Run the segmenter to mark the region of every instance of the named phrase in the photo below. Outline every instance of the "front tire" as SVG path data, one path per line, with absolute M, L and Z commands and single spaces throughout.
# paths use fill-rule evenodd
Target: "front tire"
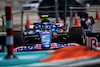
M 13 31 L 14 41 L 14 47 L 17 47 L 23 44 L 24 42 L 23 34 L 22 31 L 15 30 Z

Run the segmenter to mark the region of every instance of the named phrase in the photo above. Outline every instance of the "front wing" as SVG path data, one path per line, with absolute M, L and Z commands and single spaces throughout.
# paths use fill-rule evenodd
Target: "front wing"
M 40 44 L 36 44 L 32 46 L 20 46 L 13 49 L 14 52 L 24 51 L 35 50 L 41 50 L 42 49 L 42 45 Z M 72 46 L 79 46 L 81 45 L 77 43 L 73 43 L 63 44 L 55 43 L 51 43 L 50 49 L 61 48 L 61 47 Z

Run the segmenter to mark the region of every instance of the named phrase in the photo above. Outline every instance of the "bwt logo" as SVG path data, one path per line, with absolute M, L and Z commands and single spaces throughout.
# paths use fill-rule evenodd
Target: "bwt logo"
M 57 47 L 62 47 L 69 46 L 67 44 L 57 44 Z
M 35 45 L 31 46 L 23 46 L 17 49 L 17 53 L 19 51 L 29 50 L 33 49 L 38 45 Z
M 100 42 L 98 42 L 97 38 L 93 37 L 86 37 L 86 45 L 89 47 L 93 48 L 100 47 Z

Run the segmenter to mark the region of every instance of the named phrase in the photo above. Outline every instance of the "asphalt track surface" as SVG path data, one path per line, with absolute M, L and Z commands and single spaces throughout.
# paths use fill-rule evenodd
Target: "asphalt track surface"
M 19 59 L 4 60 L 4 57 L 8 54 L 6 52 L 4 53 L 0 53 L 0 67 L 37 67 L 35 66 L 44 67 L 70 67 L 68 66 L 72 67 L 75 66 L 73 67 L 78 67 L 76 66 L 81 67 L 87 66 L 88 67 L 88 66 L 95 67 L 95 66 L 98 67 L 100 66 L 99 64 L 100 60 L 100 56 L 87 57 L 77 58 L 78 59 L 75 58 L 71 59 L 67 59 L 55 61 L 41 62 L 39 62 L 39 60 L 47 57 L 52 55 L 53 54 L 49 54 L 47 53 L 53 50 L 43 50 L 41 51 L 32 51 L 18 52 L 14 52 L 14 53 L 17 57 Z

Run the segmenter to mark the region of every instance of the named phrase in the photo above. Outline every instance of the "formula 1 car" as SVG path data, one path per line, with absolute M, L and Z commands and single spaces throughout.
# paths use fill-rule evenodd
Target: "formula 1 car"
M 49 22 L 44 22 L 40 23 L 37 23 L 33 25 L 29 25 L 29 29 L 33 29 L 33 33 L 30 34 L 28 31 L 25 35 L 24 33 L 25 40 L 25 44 L 40 44 L 41 42 L 42 46 L 42 49 L 45 49 L 50 48 L 52 42 L 53 43 L 62 43 L 66 42 L 67 37 L 68 33 L 67 31 L 60 32 L 60 28 L 64 25 L 63 23 L 59 23 Z
M 28 45 L 41 44 L 42 44 L 42 49 L 45 49 L 50 48 L 52 42 L 53 43 L 65 43 L 67 39 L 68 32 L 66 31 L 60 32 L 60 29 L 63 25 L 63 23 L 59 23 L 49 22 L 44 22 L 42 23 L 36 23 L 33 25 L 29 25 L 27 29 L 26 28 L 26 32 L 24 34 L 24 44 Z M 32 30 L 30 33 L 29 29 Z M 17 40 L 19 40 L 18 38 Z M 17 42 L 18 44 L 18 41 Z
M 30 25 L 26 26 L 26 29 L 24 33 L 19 32 L 18 34 L 18 31 L 15 31 L 14 34 L 14 46 L 17 47 L 22 46 L 20 45 L 25 46 L 30 46 L 38 44 L 41 44 L 42 49 L 50 49 L 52 45 L 52 43 L 56 43 L 57 46 L 61 46 L 61 45 L 65 46 L 69 45 L 66 43 L 70 42 L 71 43 L 76 43 L 74 42 L 78 43 L 78 41 L 81 42 L 82 41 L 81 36 L 83 35 L 78 35 L 84 33 L 82 32 L 74 36 L 72 33 L 73 33 L 73 29 L 75 31 L 74 33 L 75 35 L 75 32 L 80 31 L 78 29 L 78 27 L 76 31 L 75 29 L 71 28 L 70 34 L 69 31 L 67 31 L 63 29 L 64 25 L 64 23 L 58 23 L 50 22 L 49 20 L 45 19 L 40 23 L 35 23 L 32 25 Z M 81 29 L 80 26 L 79 29 Z M 76 36 L 78 37 L 75 37 Z M 78 39 L 75 39 L 76 38 Z

